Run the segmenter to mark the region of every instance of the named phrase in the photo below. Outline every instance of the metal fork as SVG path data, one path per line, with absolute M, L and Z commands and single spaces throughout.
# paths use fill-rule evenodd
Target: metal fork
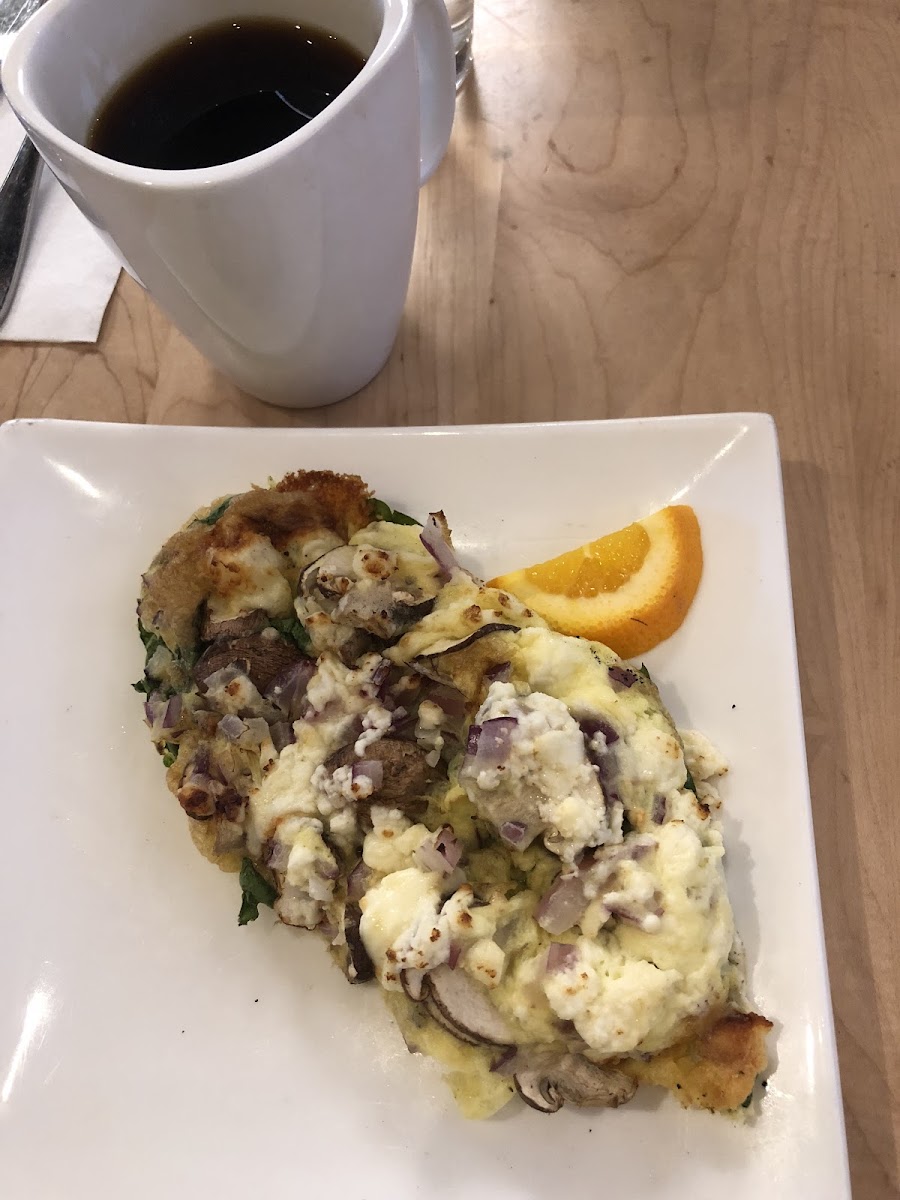
M 0 325 L 8 313 L 24 259 L 24 250 L 34 212 L 42 161 L 32 142 L 25 138 L 0 189 Z M 40 6 L 44 0 L 0 0 L 0 61 L 13 36 Z

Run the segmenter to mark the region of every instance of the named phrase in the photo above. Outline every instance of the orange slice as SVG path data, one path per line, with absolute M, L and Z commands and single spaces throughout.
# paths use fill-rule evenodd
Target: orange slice
M 543 617 L 557 631 L 602 642 L 627 659 L 645 653 L 672 635 L 682 624 L 699 585 L 703 562 L 699 523 L 691 506 L 679 505 L 666 507 L 646 518 L 550 560 L 492 579 L 490 585 L 510 592 Z

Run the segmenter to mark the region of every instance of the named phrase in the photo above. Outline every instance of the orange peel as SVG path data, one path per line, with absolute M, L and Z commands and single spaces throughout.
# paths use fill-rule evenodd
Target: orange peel
M 698 588 L 702 572 L 703 558 L 699 523 L 692 507 L 685 505 L 669 506 L 639 521 L 544 562 L 499 576 L 489 585 L 512 593 L 560 632 L 602 642 L 626 659 L 642 655 L 671 636 L 682 625 Z

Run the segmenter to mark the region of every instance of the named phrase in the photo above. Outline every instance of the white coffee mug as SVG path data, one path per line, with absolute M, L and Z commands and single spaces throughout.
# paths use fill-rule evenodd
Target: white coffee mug
M 383 366 L 397 333 L 409 281 L 420 187 L 440 162 L 449 140 L 455 101 L 454 59 L 444 0 L 48 0 L 17 35 L 2 65 L 2 89 L 40 152 L 82 212 L 101 230 L 171 319 L 218 368 L 249 393 L 282 406 L 304 407 L 334 402 L 362 388 Z M 93 153 L 84 143 L 98 107 L 115 85 L 164 45 L 195 28 L 226 19 L 254 16 L 286 17 L 336 33 L 367 58 L 365 66 L 341 94 L 305 127 L 265 150 L 235 162 L 204 169 L 165 171 L 129 166 Z

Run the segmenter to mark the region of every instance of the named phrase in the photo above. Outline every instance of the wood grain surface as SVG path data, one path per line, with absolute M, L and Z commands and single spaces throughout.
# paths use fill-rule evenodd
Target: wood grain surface
M 900 706 L 898 590 L 900 507 L 900 9 L 885 0 L 678 0 L 476 0 L 476 73 L 460 98 L 451 151 L 422 196 L 414 272 L 403 326 L 388 365 L 364 392 L 331 408 L 290 414 L 244 396 L 212 370 L 128 277 L 120 280 L 95 348 L 0 344 L 0 417 L 35 416 L 185 424 L 391 425 L 610 417 L 749 409 L 773 412 L 781 438 L 816 835 L 855 1198 L 897 1197 L 900 1112 Z

